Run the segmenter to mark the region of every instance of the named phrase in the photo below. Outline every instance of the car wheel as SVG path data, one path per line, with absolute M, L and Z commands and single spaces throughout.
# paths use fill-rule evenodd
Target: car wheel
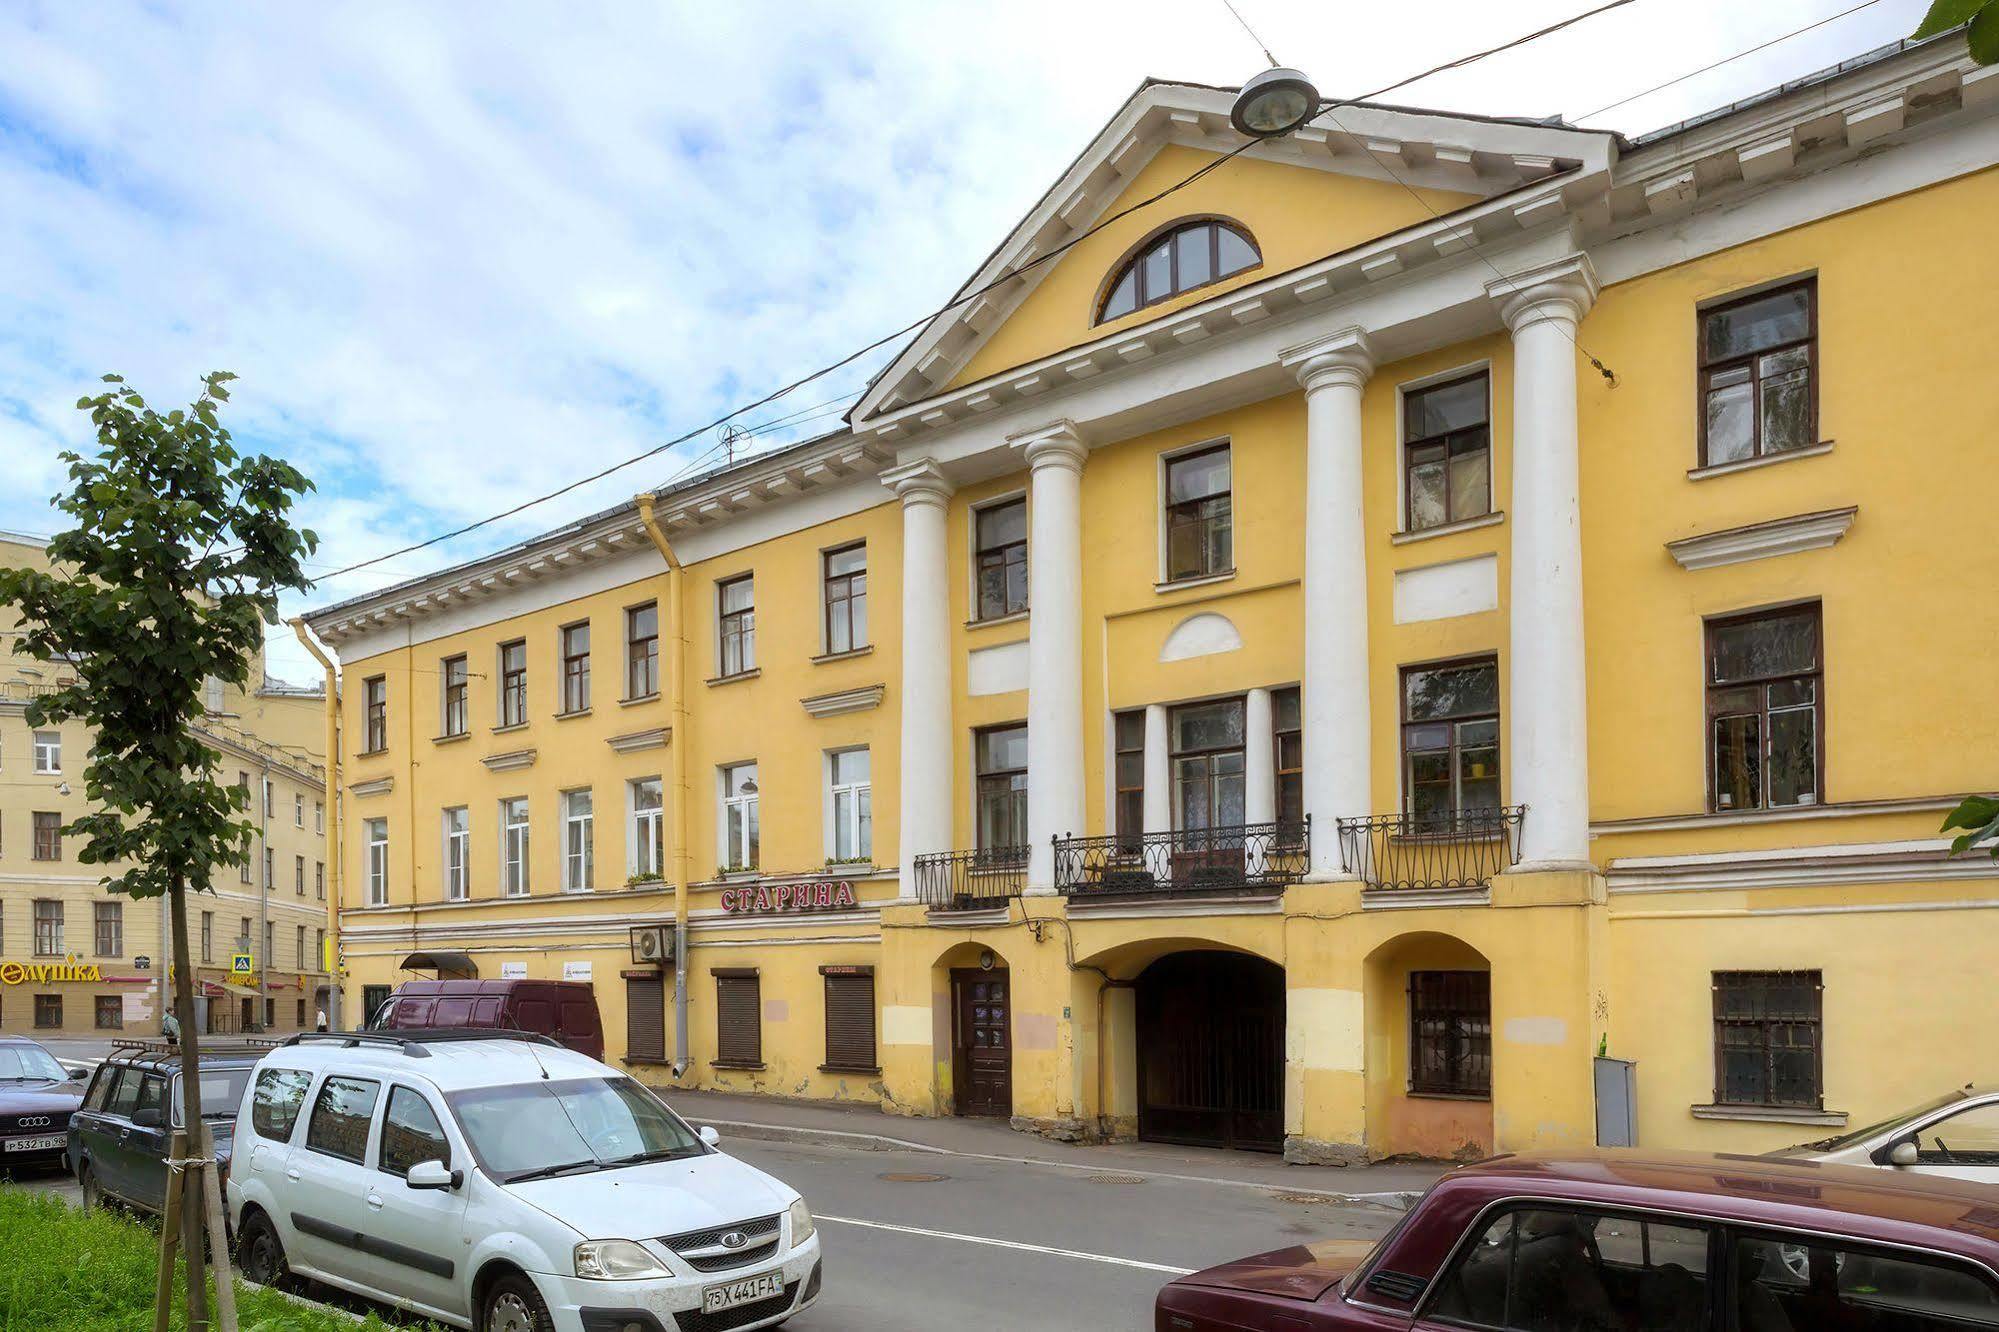
M 238 1264 L 245 1278 L 259 1285 L 281 1287 L 288 1282 L 289 1270 L 280 1239 L 268 1218 L 261 1213 L 254 1213 L 243 1223 L 236 1247 Z
M 105 1206 L 104 1195 L 93 1170 L 85 1165 L 79 1175 L 79 1184 L 81 1192 L 83 1209 L 87 1211 L 99 1210 Z
M 536 1287 L 524 1276 L 509 1274 L 496 1280 L 486 1293 L 479 1324 L 480 1332 L 554 1332 L 554 1323 Z

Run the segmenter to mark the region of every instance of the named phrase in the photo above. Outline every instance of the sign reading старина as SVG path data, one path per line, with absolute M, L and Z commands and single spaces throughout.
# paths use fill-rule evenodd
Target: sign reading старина
M 718 902 L 724 911 L 733 914 L 753 913 L 802 912 L 855 908 L 858 904 L 852 882 L 810 880 L 791 883 L 749 885 L 722 889 Z
M 0 962 L 0 984 L 15 985 L 27 983 L 76 982 L 93 983 L 102 981 L 101 966 L 95 963 L 61 962 L 32 963 Z

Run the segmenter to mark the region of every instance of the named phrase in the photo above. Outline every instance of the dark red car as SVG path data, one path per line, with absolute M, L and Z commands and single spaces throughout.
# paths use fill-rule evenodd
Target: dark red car
M 442 979 L 433 981 L 407 981 L 396 989 L 373 1016 L 368 1026 L 378 1030 L 509 1029 L 545 1035 L 591 1058 L 601 1060 L 605 1050 L 602 1025 L 591 984 L 582 982 L 517 979 Z
M 1897 1332 L 1999 1328 L 1999 1190 L 1958 1181 L 1741 1156 L 1634 1152 L 1505 1155 L 1443 1177 L 1386 1237 L 1363 1256 L 1341 1243 L 1278 1250 L 1181 1277 L 1160 1290 L 1155 1307 L 1156 1332 L 1208 1332 L 1215 1329 L 1504 1329 L 1510 1332 Z

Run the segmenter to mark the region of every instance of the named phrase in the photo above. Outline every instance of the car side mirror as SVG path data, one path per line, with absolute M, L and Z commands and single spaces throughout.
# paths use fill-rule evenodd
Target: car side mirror
M 131 1115 L 131 1122 L 134 1127 L 147 1128 L 159 1128 L 163 1122 L 162 1112 L 156 1108 L 148 1107 L 134 1110 Z
M 69 1070 L 67 1077 L 69 1081 L 86 1081 L 90 1075 L 90 1070 L 87 1068 L 76 1068 Z
M 405 1176 L 406 1186 L 412 1189 L 445 1190 L 456 1188 L 462 1181 L 462 1172 L 451 1169 L 442 1162 L 434 1160 L 427 1160 L 411 1165 Z
M 702 1126 L 698 1131 L 698 1136 L 703 1143 L 711 1147 L 715 1146 L 721 1141 L 721 1136 L 716 1128 L 712 1126 Z
M 1888 1163 L 1897 1167 L 1912 1167 L 1918 1164 L 1920 1159 L 1917 1144 L 1912 1140 L 1904 1140 L 1894 1144 L 1890 1149 L 1887 1156 Z

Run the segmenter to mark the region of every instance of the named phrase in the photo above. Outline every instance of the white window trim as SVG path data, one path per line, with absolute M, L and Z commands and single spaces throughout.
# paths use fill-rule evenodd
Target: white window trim
M 761 791 L 760 768 L 757 760 L 747 760 L 721 765 L 716 770 L 717 792 L 716 855 L 718 870 L 741 863 L 735 859 L 728 835 L 728 816 L 731 809 L 758 806 L 759 816 Z M 745 768 L 752 769 L 752 780 L 757 782 L 758 791 L 746 797 L 730 797 L 728 793 L 730 773 Z M 760 868 L 760 863 L 754 867 L 744 865 L 745 869 Z M 747 820 L 745 820 L 745 835 L 747 838 Z
M 302 794 L 294 793 L 294 811 L 295 827 L 304 828 L 304 798 Z
M 503 897 L 525 897 L 531 895 L 531 812 L 526 797 L 501 798 L 499 803 L 501 887 Z M 521 835 L 521 854 L 517 862 L 511 853 L 510 838 L 517 829 Z M 519 823 L 510 822 L 509 805 L 521 804 L 523 817 Z M 518 878 L 512 871 L 517 863 L 519 869 Z
M 841 791 L 859 792 L 865 790 L 872 794 L 872 755 L 870 746 L 858 745 L 824 751 L 822 755 L 822 824 L 824 857 L 828 862 L 842 857 L 839 845 L 841 830 L 838 825 L 836 794 Z M 868 776 L 867 781 L 836 786 L 834 780 L 837 758 L 853 752 L 868 755 Z M 873 855 L 871 818 L 870 845 L 864 849 L 857 847 L 855 854 L 871 861 Z M 858 803 L 857 799 L 855 804 L 854 841 L 859 842 Z
M 323 836 L 325 831 L 324 822 L 324 802 L 320 800 L 314 800 L 314 828 L 315 834 Z
M 625 784 L 626 794 L 626 854 L 627 880 L 648 871 L 664 880 L 664 841 L 665 789 L 662 776 L 646 776 L 628 780 Z M 659 831 L 649 840 L 641 835 L 641 813 L 637 801 L 640 788 L 645 783 L 657 784 L 660 790 L 660 805 L 644 812 L 647 821 L 656 824 Z M 658 864 L 642 865 L 640 851 L 650 840 L 646 859 L 650 860 L 654 851 L 658 853 Z
M 1156 455 L 1155 476 L 1156 491 L 1155 512 L 1156 540 L 1155 563 L 1157 585 L 1168 586 L 1170 577 L 1167 554 L 1169 493 L 1168 478 L 1170 464 L 1180 458 L 1221 446 L 1226 447 L 1229 452 L 1231 512 L 1236 488 L 1232 436 L 1223 435 L 1165 450 Z M 1231 569 L 1240 567 L 1240 553 L 1235 541 L 1237 528 L 1231 521 Z M 1172 586 L 1199 582 L 1224 576 L 1215 572 L 1172 581 Z
M 1396 384 L 1395 441 L 1396 506 L 1393 517 L 1392 535 L 1423 534 L 1442 530 L 1433 528 L 1415 529 L 1407 527 L 1407 442 L 1406 398 L 1409 394 L 1478 372 L 1485 373 L 1487 390 L 1488 452 L 1488 516 L 1502 515 L 1503 511 L 1497 491 L 1497 455 L 1500 423 L 1496 414 L 1495 374 L 1491 358 L 1481 358 L 1451 368 Z M 1444 525 L 1455 530 L 1459 524 L 1480 521 L 1475 517 Z
M 469 900 L 469 871 L 470 829 L 469 806 L 446 807 L 440 815 L 441 861 L 445 901 Z M 455 813 L 464 815 L 464 825 L 461 829 L 453 830 L 450 816 Z M 452 856 L 454 840 L 458 843 L 457 880 L 454 884 Z
M 592 788 L 584 787 L 562 792 L 563 835 L 561 848 L 563 863 L 562 891 L 573 893 L 586 893 L 594 890 L 595 860 L 595 803 Z M 572 838 L 578 824 L 584 825 L 581 864 L 581 882 L 577 882 L 575 853 L 572 848 Z M 579 795 L 589 797 L 589 810 L 580 816 L 574 812 L 573 799 Z
M 987 497 L 968 505 L 966 529 L 966 622 L 975 625 L 995 624 L 1025 615 L 1031 610 L 1033 595 L 1031 571 L 1032 553 L 1032 523 L 1031 494 L 1025 486 Z M 978 618 L 979 565 L 978 519 L 982 512 L 1016 501 L 1023 501 L 1028 535 L 1028 554 L 1030 571 L 1027 608 L 1020 612 L 985 620 Z
M 37 730 L 32 733 L 31 746 L 33 772 L 38 775 L 62 775 L 62 735 L 60 730 Z M 46 744 L 44 737 L 51 737 L 52 741 Z
M 387 906 L 388 848 L 388 826 L 385 817 L 365 820 L 367 886 L 368 904 L 372 906 Z

